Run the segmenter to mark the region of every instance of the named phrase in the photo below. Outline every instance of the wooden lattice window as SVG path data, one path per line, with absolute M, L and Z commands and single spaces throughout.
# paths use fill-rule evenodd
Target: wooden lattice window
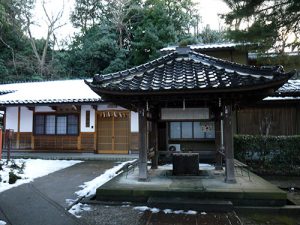
M 78 135 L 79 131 L 79 122 L 78 115 L 76 114 L 63 115 L 47 114 L 36 114 L 34 117 L 34 134 L 37 135 Z

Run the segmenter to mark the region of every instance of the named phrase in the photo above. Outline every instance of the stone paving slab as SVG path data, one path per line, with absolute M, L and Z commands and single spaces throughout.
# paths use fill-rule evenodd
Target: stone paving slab
M 36 179 L 33 184 L 36 189 L 37 189 L 64 208 L 66 208 L 70 205 L 66 202 L 66 199 L 76 199 L 77 195 L 74 193 L 82 188 L 78 187 L 86 182 L 91 180 L 99 176 L 106 170 L 113 167 L 116 164 L 112 161 L 88 161 L 79 163 L 67 168 L 58 171 L 47 176 Z
M 208 172 L 212 175 L 205 177 L 182 177 L 166 176 L 166 171 L 163 169 L 151 170 L 149 173 L 149 180 L 145 182 L 138 182 L 138 168 L 134 168 L 136 169 L 127 175 L 123 174 L 115 178 L 101 187 L 97 189 L 97 200 L 108 200 L 111 196 L 114 200 L 119 197 L 126 201 L 131 199 L 144 200 L 151 196 L 186 197 L 191 197 L 205 199 L 222 199 L 229 200 L 238 205 L 242 204 L 251 205 L 255 204 L 262 205 L 283 205 L 286 203 L 287 195 L 285 192 L 258 176 L 250 172 L 251 180 L 248 176 L 242 176 L 237 174 L 237 184 L 228 184 L 224 182 L 224 173 L 217 172 L 216 175 L 214 169 Z
M 80 224 L 78 220 L 66 211 L 60 206 L 54 202 L 48 200 L 42 195 L 34 190 L 31 186 L 31 184 L 25 184 L 3 192 L 0 195 L 1 208 L 5 213 L 9 221 L 6 221 L 14 225 L 54 225 L 52 224 L 61 225 L 69 225 Z
M 86 161 L 58 171 L 37 179 L 30 183 L 21 185 L 0 193 L 0 218 L 12 225 L 65 225 L 84 224 L 66 210 L 68 206 L 66 199 L 76 199 L 75 191 L 81 190 L 80 189 L 79 185 L 91 180 L 100 175 L 106 170 L 114 166 L 116 162 L 110 161 Z

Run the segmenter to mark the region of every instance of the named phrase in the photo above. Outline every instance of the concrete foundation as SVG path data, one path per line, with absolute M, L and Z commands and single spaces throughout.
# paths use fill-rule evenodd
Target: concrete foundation
M 164 166 L 154 170 L 149 170 L 149 182 L 139 182 L 138 167 L 128 173 L 121 174 L 97 189 L 96 199 L 100 201 L 134 201 L 147 202 L 150 197 L 179 198 L 187 198 L 205 200 L 222 200 L 231 201 L 234 206 L 282 206 L 286 204 L 287 200 L 287 194 L 275 186 L 255 174 L 250 173 L 250 180 L 248 174 L 242 173 L 236 167 L 236 183 L 224 183 L 225 171 L 217 171 L 210 168 L 207 170 L 200 167 L 200 176 L 170 176 L 172 168 Z

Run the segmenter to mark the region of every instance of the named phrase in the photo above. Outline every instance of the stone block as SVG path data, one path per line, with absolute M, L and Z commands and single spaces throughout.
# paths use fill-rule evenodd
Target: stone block
M 173 175 L 176 176 L 185 176 L 189 175 L 191 176 L 195 176 L 199 175 L 199 154 L 197 153 L 173 153 L 172 161 L 173 163 Z

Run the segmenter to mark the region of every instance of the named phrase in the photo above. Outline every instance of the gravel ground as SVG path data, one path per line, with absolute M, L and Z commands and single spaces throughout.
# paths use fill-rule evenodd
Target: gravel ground
M 80 220 L 90 225 L 139 225 L 143 212 L 135 210 L 134 211 L 132 206 L 127 207 L 121 206 L 115 206 L 95 205 L 90 205 L 92 211 L 88 211 L 82 212 Z
M 194 225 L 198 224 L 205 225 L 242 225 L 235 213 L 198 213 L 194 215 L 180 214 L 169 213 L 165 213 L 161 211 L 157 213 L 153 213 L 149 210 L 144 212 L 135 209 L 131 206 L 113 206 L 95 205 L 91 205 L 91 211 L 86 211 L 81 213 L 80 221 L 87 224 L 92 225 L 168 225 L 172 224 L 177 225 Z
M 237 215 L 234 213 L 210 213 L 204 214 L 199 213 L 195 215 L 175 214 L 174 213 L 166 214 L 164 212 L 152 213 L 149 211 L 144 212 L 133 209 L 133 206 L 120 206 L 112 205 L 108 206 L 102 205 L 91 205 L 91 211 L 82 212 L 80 220 L 85 223 L 91 225 L 167 225 L 171 224 L 178 225 L 190 225 L 194 224 L 209 225 L 252 225 L 300 225 L 300 215 L 276 215 L 261 213 L 241 213 Z M 288 178 L 276 177 L 266 177 L 270 182 L 282 188 L 290 190 L 290 187 L 295 187 L 295 191 L 288 192 L 288 196 L 298 205 L 300 205 L 300 196 L 299 187 L 300 181 L 299 177 Z
M 272 214 L 254 213 L 250 213 L 252 214 L 247 213 L 243 213 L 238 215 L 240 219 L 244 225 L 300 225 L 300 215 L 276 215 Z

